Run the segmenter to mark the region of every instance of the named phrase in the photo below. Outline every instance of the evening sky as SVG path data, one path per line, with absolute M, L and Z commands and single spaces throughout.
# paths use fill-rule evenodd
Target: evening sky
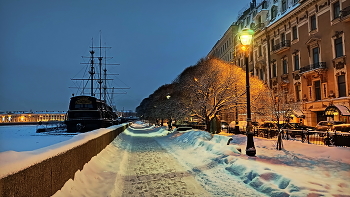
M 215 44 L 222 36 L 232 23 L 236 21 L 239 13 L 249 5 L 249 1 L 226 0 L 88 0 L 0 0 L 0 22 L 1 26 L 0 49 L 1 62 L 0 67 L 0 111 L 30 110 L 37 111 L 45 110 L 54 111 L 67 111 L 69 99 L 73 93 L 77 95 L 77 90 L 69 87 L 76 87 L 71 78 L 81 78 L 84 65 L 89 59 L 81 56 L 89 56 L 90 45 L 98 46 L 101 34 L 102 45 L 112 47 L 105 52 L 109 58 L 107 63 L 117 63 L 121 65 L 108 67 L 108 72 L 120 74 L 109 76 L 114 79 L 110 87 L 124 87 L 129 89 L 115 90 L 115 93 L 127 93 L 114 95 L 114 101 L 118 110 L 135 110 L 142 100 L 151 94 L 162 85 L 170 83 L 187 67 L 195 64 L 200 58 L 205 57 Z

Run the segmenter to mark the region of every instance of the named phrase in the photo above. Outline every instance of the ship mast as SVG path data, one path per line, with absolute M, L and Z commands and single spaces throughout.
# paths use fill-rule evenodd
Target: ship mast
M 84 81 L 85 80 L 90 81 L 91 96 L 94 97 L 95 95 L 94 91 L 98 88 L 96 86 L 94 89 L 94 81 L 98 81 L 97 82 L 99 86 L 99 99 L 104 101 L 107 105 L 107 91 L 108 89 L 112 89 L 112 95 L 115 94 L 126 94 L 126 92 L 117 93 L 113 91 L 116 89 L 131 89 L 129 88 L 107 88 L 107 80 L 114 80 L 112 79 L 107 79 L 107 75 L 119 75 L 117 74 L 107 74 L 107 65 L 121 65 L 119 64 L 107 64 L 106 50 L 105 49 L 105 53 L 103 58 L 102 52 L 102 49 L 113 48 L 111 47 L 103 47 L 102 45 L 101 34 L 100 35 L 100 46 L 95 47 L 94 45 L 93 47 L 93 39 L 92 37 L 92 42 L 90 53 L 90 61 L 87 63 L 80 63 L 83 64 L 88 64 L 90 65 L 90 69 L 88 72 L 90 76 L 88 79 L 70 79 L 73 80 L 80 80 Z M 94 67 L 95 62 L 94 59 L 97 58 L 99 62 L 99 68 L 98 78 L 96 77 L 95 79 L 94 75 L 98 73 L 95 72 L 95 65 Z M 99 56 L 94 56 L 95 54 L 94 48 L 99 48 Z M 85 85 L 83 85 L 82 90 L 82 94 L 84 94 Z M 76 88 L 81 89 L 78 87 L 69 87 L 72 88 Z M 83 58 L 89 58 L 84 56 L 83 56 Z M 111 59 L 113 58 L 111 57 L 107 57 Z M 106 61 L 103 63 L 103 59 Z M 88 85 L 88 83 L 85 84 Z
M 94 52 L 95 54 L 94 50 L 92 50 L 90 51 L 91 57 L 91 61 L 90 59 L 91 66 L 91 70 L 89 71 L 91 82 L 91 96 L 94 96 L 93 89 L 94 91 L 93 84 L 95 71 L 94 73 Z M 92 44 L 93 46 L 93 43 Z

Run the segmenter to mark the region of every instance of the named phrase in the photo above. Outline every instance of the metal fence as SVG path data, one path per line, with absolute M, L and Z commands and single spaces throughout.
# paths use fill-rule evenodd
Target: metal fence
M 338 132 L 319 131 L 299 130 L 281 129 L 281 134 L 283 139 L 286 140 L 297 140 L 302 142 L 303 143 L 332 146 L 343 146 L 350 147 L 350 133 Z M 254 131 L 255 136 L 271 139 L 277 137 L 279 132 L 278 129 L 255 128 Z

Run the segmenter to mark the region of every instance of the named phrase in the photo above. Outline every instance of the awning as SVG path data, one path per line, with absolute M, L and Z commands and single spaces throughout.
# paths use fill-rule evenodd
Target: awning
M 331 105 L 326 108 L 324 114 L 325 112 L 325 116 L 330 116 L 339 115 L 339 114 L 343 116 L 350 116 L 350 111 L 346 106 L 340 105 Z

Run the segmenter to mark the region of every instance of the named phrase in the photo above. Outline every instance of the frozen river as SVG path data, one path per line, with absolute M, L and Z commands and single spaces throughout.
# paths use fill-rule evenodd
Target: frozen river
M 17 125 L 15 126 L 0 126 L 0 152 L 11 151 L 21 152 L 24 151 L 30 151 L 42 148 L 65 141 L 70 139 L 75 135 L 51 135 L 44 133 L 36 133 L 37 125 Z

